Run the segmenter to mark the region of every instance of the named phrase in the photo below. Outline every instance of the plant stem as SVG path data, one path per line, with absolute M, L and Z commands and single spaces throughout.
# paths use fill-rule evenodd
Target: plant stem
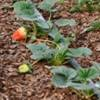
M 52 16 L 52 15 L 51 11 L 49 17 L 48 21 L 50 21 Z
M 57 45 L 55 46 L 59 48 L 59 45 L 58 44 L 54 42 L 49 40 L 37 39 L 38 41 L 51 43 L 55 45 Z
M 37 29 L 35 23 L 33 21 L 32 26 L 32 30 L 34 35 L 36 36 L 37 32 Z
M 82 96 L 80 92 L 73 88 L 71 88 L 71 91 L 75 93 L 81 98 Z

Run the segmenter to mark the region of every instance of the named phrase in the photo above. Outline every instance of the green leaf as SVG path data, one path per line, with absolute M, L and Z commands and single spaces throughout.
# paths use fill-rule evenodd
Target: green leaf
M 35 21 L 38 26 L 44 29 L 50 29 L 50 27 L 48 23 L 44 20 L 41 19 L 41 16 L 39 20 L 39 18 L 35 19 L 37 20 Z
M 59 19 L 55 21 L 55 24 L 60 27 L 67 26 L 75 26 L 76 25 L 76 21 L 73 19 Z
M 59 75 L 57 74 L 56 76 L 56 74 L 52 76 L 52 84 L 57 87 L 61 88 L 65 88 L 69 87 L 69 86 L 71 82 L 67 80 L 65 76 Z
M 86 2 L 88 0 L 79 0 L 77 1 L 78 5 L 83 6 Z
M 97 21 L 92 22 L 90 26 L 94 29 L 92 30 L 100 30 L 100 21 L 99 20 Z
M 92 52 L 89 48 L 83 47 L 79 47 L 81 48 L 72 49 L 74 48 L 69 49 L 69 50 L 66 54 L 66 56 L 71 57 L 75 57 L 88 56 L 92 54 Z
M 96 82 L 95 85 L 96 88 L 100 89 L 100 81 L 98 82 Z
M 77 79 L 81 81 L 90 81 L 88 80 L 95 79 L 98 75 L 97 70 L 94 68 L 82 68 L 78 70 L 78 72 Z
M 39 8 L 43 10 L 45 10 L 51 12 L 52 10 L 52 8 L 58 0 L 44 0 L 39 4 Z
M 71 79 L 75 77 L 76 75 L 76 71 L 70 68 L 67 68 L 63 66 L 57 66 L 59 67 L 55 66 L 58 67 L 51 70 L 52 74 L 53 72 L 52 81 L 53 85 L 57 87 L 64 88 L 69 86 L 71 82 Z M 55 67 L 54 65 L 53 67 Z
M 59 2 L 63 4 L 65 0 L 59 0 Z
M 54 76 L 56 74 L 63 75 L 69 80 L 75 77 L 76 75 L 76 71 L 74 69 L 65 67 L 66 66 L 52 66 L 53 70 L 52 68 L 51 73 L 53 73 Z
M 37 44 L 27 44 L 26 46 L 32 53 L 32 54 L 31 58 L 35 60 L 47 60 L 51 58 L 54 52 L 54 51 L 55 50 L 51 49 L 44 44 L 43 43 L 39 44 L 35 45 Z
M 45 29 L 49 29 L 49 26 L 43 17 L 40 13 L 32 3 L 27 1 L 21 1 L 14 3 L 13 7 L 14 5 L 14 10 L 16 14 L 18 17 L 24 19 L 22 20 L 31 21 L 37 22 L 35 23 L 40 27 L 44 28 Z
M 57 27 L 53 27 L 53 29 L 49 32 L 49 36 L 54 39 L 55 42 L 59 42 L 61 40 L 62 36 L 59 32 L 58 28 Z
M 72 87 L 79 90 L 88 90 L 93 88 L 88 84 L 78 83 L 77 83 L 70 83 L 70 87 Z
M 39 37 L 47 35 L 47 31 L 45 30 L 43 30 L 43 28 L 37 26 L 37 32 L 36 36 Z
M 94 62 L 92 68 L 95 68 L 100 76 L 100 63 Z
M 72 40 L 72 38 L 70 37 L 64 37 L 63 34 L 62 36 L 60 32 L 59 34 L 59 31 L 57 27 L 53 27 L 53 28 L 49 33 L 49 35 L 54 41 L 55 42 L 60 46 L 64 46 L 66 48 L 69 46 Z
M 80 9 L 79 5 L 77 5 L 73 7 L 70 9 L 71 14 L 72 13 L 77 12 L 81 12 L 81 7 Z
M 25 20 L 33 21 L 35 17 L 33 13 L 35 12 L 35 6 L 32 4 L 28 2 L 24 1 L 21 1 L 14 3 L 13 7 L 14 5 L 14 10 L 18 17 L 19 17 Z
M 78 12 L 84 10 L 85 6 L 87 8 L 89 12 L 93 11 L 94 10 L 93 5 L 94 0 L 77 0 L 76 3 L 75 7 L 73 7 L 71 8 L 71 12 Z
M 95 67 L 99 69 L 97 70 L 100 70 L 100 63 L 97 62 L 93 62 L 93 66 L 91 67 Z
M 77 0 L 78 5 L 80 5 L 80 7 L 87 3 L 87 2 L 92 3 L 94 1 L 92 0 Z
M 93 83 L 93 90 L 96 95 L 97 95 L 98 99 L 99 100 L 100 98 L 100 81 L 99 81 L 95 83 Z
M 100 100 L 100 89 L 95 89 L 94 92 L 97 96 L 98 98 L 98 100 Z

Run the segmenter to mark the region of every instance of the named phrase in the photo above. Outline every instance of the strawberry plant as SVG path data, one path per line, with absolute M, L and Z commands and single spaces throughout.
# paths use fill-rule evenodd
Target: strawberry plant
M 52 57 L 51 62 L 53 65 L 59 65 L 63 64 L 66 58 L 66 55 L 67 49 L 63 47 L 58 47 L 60 48 L 56 48 L 55 51 L 55 52 Z
M 70 38 L 69 40 L 65 38 L 64 37 L 62 38 L 66 40 L 62 42 L 63 41 L 56 43 L 58 42 L 50 42 L 53 43 L 52 46 L 49 46 L 44 43 L 38 44 L 27 44 L 26 46 L 32 53 L 32 54 L 31 58 L 35 60 L 40 60 L 38 61 L 42 60 L 46 60 L 52 64 L 55 65 L 60 65 L 64 63 L 66 59 L 67 60 L 70 59 L 74 57 L 78 57 L 91 55 L 92 53 L 92 51 L 90 49 L 81 47 L 79 48 L 73 49 L 75 48 L 70 48 L 68 47 L 70 43 Z M 46 42 L 48 42 L 47 40 Z
M 67 68 L 64 66 L 57 66 L 59 67 L 52 66 L 51 73 L 53 74 L 52 79 L 52 83 L 57 87 L 63 88 L 68 87 L 69 87 L 70 83 L 72 83 L 72 80 L 77 74 L 75 70 L 71 68 Z
M 88 10 L 90 12 L 97 10 L 98 12 L 100 9 L 99 5 L 100 7 L 100 1 L 98 0 L 76 0 L 76 5 L 73 7 L 72 7 L 70 11 L 73 12 L 80 12 L 84 10 Z
M 82 95 L 86 98 L 84 99 L 88 98 L 86 99 L 89 100 L 91 96 L 93 96 L 95 93 L 98 94 L 95 92 L 99 91 L 99 82 L 94 83 L 94 81 L 93 80 L 97 78 L 99 75 L 100 77 L 100 74 L 95 67 L 85 68 L 80 68 L 77 70 L 64 66 L 57 66 L 59 67 L 52 66 L 51 72 L 52 74 L 52 82 L 54 86 L 61 88 L 71 88 L 72 90 L 73 91 L 79 95 L 79 96 L 83 96 Z
M 93 11 L 93 4 L 94 0 L 77 0 L 76 2 L 76 6 L 74 7 L 72 7 L 71 12 L 79 11 L 83 10 L 81 9 L 84 8 L 85 5 L 86 7 L 88 10 L 89 11 L 91 11 L 89 12 Z
M 97 21 L 93 21 L 90 25 L 90 26 L 84 29 L 81 33 L 84 33 L 92 31 L 100 30 L 100 21 L 98 19 Z

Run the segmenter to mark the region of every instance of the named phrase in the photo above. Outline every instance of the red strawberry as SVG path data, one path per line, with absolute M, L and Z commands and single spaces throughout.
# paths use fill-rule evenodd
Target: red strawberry
M 23 27 L 21 27 L 15 31 L 12 35 L 13 36 L 11 36 L 13 40 L 21 41 L 22 40 L 26 39 L 27 35 L 27 30 Z

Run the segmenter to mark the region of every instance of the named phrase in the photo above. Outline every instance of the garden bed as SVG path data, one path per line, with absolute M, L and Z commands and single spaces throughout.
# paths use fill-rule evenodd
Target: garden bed
M 4 1 L 0 1 L 0 100 L 82 100 L 82 98 L 81 98 L 69 89 L 61 89 L 54 87 L 51 83 L 51 75 L 50 71 L 46 68 L 44 67 L 45 63 L 46 62 L 40 62 L 36 64 L 33 67 L 33 72 L 30 74 L 20 74 L 17 72 L 18 66 L 19 66 L 26 61 L 30 62 L 32 65 L 34 62 L 30 57 L 31 54 L 25 46 L 25 42 L 16 43 L 12 40 L 11 35 L 15 30 L 21 26 L 20 21 L 17 20 L 13 11 L 12 4 L 12 0 L 2 0 Z M 99 63 L 100 63 L 100 31 L 94 31 L 87 33 L 80 34 L 83 29 L 87 27 L 89 24 L 95 20 L 99 20 L 100 18 L 100 12 L 96 11 L 91 13 L 87 12 L 77 13 L 78 12 L 73 13 L 69 13 L 67 10 L 72 6 L 72 2 L 69 0 L 69 2 L 66 1 L 64 4 L 58 5 L 57 6 L 59 10 L 59 12 L 53 14 L 52 17 L 55 18 L 72 18 L 79 22 L 74 28 L 67 27 L 60 28 L 60 32 L 66 36 L 67 36 L 72 29 L 74 33 L 78 33 L 76 35 L 76 40 L 72 43 L 71 47 L 77 48 L 78 47 L 87 47 L 92 49 L 93 53 L 91 56 L 87 57 L 78 58 L 77 60 L 82 66 L 87 67 L 93 64 L 91 63 L 95 61 Z M 48 13 L 43 13 L 44 17 L 48 18 Z M 96 100 L 94 96 L 92 100 Z M 28 41 L 29 43 L 32 41 Z

